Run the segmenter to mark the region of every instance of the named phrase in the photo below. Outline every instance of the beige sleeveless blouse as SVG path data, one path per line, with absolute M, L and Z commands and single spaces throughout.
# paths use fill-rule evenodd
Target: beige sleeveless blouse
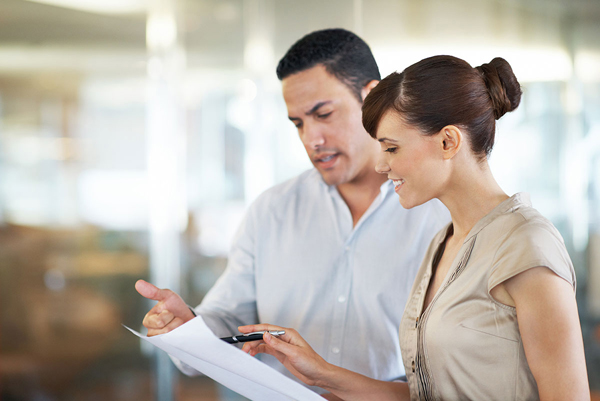
M 432 271 L 432 264 L 452 227 L 451 224 L 437 234 L 427 251 L 412 288 L 400 327 L 400 345 L 412 400 L 539 400 L 537 385 L 526 360 L 518 326 L 515 308 L 497 302 L 490 294 L 491 289 L 510 278 L 533 267 L 544 266 L 572 284 L 574 289 L 576 281 L 573 267 L 562 238 L 554 226 L 532 207 L 527 194 L 516 194 L 500 204 L 475 225 L 465 240 L 443 284 L 426 310 L 422 310 Z

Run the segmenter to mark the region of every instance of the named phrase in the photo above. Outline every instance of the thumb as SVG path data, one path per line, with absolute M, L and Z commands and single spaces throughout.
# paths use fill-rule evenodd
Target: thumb
M 138 280 L 135 285 L 135 287 L 138 293 L 146 298 L 158 301 L 160 301 L 167 297 L 166 296 L 165 291 L 160 289 L 154 285 L 150 283 L 143 280 Z

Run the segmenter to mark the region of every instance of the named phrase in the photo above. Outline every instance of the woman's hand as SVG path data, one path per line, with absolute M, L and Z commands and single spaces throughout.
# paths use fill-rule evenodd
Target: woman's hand
M 312 386 L 322 386 L 321 380 L 335 367 L 328 363 L 312 349 L 308 343 L 300 336 L 296 330 L 267 324 L 257 324 L 259 325 L 240 326 L 239 329 L 241 333 L 249 333 L 257 331 L 285 330 L 285 334 L 277 337 L 272 336 L 268 332 L 264 334 L 263 341 L 255 341 L 245 343 L 242 350 L 253 356 L 259 353 L 266 353 L 275 357 L 293 374 L 305 383 Z
M 410 399 L 409 389 L 407 383 L 378 381 L 373 379 L 328 363 L 314 351 L 304 339 L 298 334 L 296 330 L 267 324 L 239 326 L 240 333 L 249 333 L 257 331 L 284 330 L 286 334 L 276 337 L 265 332 L 262 341 L 246 342 L 241 349 L 253 356 L 259 353 L 266 353 L 274 356 L 294 375 L 308 385 L 318 386 L 332 393 L 324 395 L 324 399 L 333 400 L 358 401 L 370 401 L 374 399 L 381 401 L 406 401 Z

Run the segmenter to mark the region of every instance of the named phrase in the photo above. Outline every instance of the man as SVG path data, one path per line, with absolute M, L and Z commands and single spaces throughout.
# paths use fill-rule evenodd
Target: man
M 227 269 L 195 311 L 219 337 L 238 334 L 237 326 L 261 322 L 296 328 L 320 355 L 333 364 L 382 380 L 394 380 L 404 375 L 399 349 L 398 330 L 404 307 L 415 274 L 431 238 L 450 219 L 447 211 L 437 200 L 410 210 L 402 209 L 395 195 L 393 183 L 375 171 L 376 159 L 381 146 L 364 131 L 361 120 L 362 101 L 380 79 L 378 68 L 367 44 L 351 32 L 339 28 L 314 32 L 304 37 L 291 47 L 277 67 L 289 118 L 296 125 L 301 140 L 315 168 L 265 192 L 251 206 L 232 246 Z M 159 302 L 145 317 L 144 324 L 152 335 L 168 332 L 195 316 L 177 294 L 140 281 L 135 286 L 141 294 Z M 273 358 L 264 354 L 263 360 L 286 375 L 293 377 Z M 192 373 L 189 367 L 179 366 L 185 373 Z

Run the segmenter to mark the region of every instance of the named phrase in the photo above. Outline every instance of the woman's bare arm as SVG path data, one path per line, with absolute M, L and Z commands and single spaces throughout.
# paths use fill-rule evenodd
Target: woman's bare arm
M 528 364 L 536 380 L 541 400 L 590 400 L 590 393 L 580 324 L 574 291 L 570 284 L 545 267 L 537 267 L 526 271 L 506 281 L 503 286 L 516 307 L 518 322 Z
M 384 401 L 388 400 L 395 401 L 409 400 L 410 396 L 407 383 L 379 381 L 333 365 L 328 363 L 313 350 L 310 346 L 295 330 L 266 324 L 243 326 L 239 328 L 242 333 L 267 330 L 285 330 L 285 334 L 276 338 L 265 332 L 262 342 L 257 341 L 244 344 L 243 350 L 251 355 L 255 355 L 259 353 L 266 353 L 274 356 L 293 374 L 308 385 L 317 386 L 326 390 L 346 401 L 379 400 Z

